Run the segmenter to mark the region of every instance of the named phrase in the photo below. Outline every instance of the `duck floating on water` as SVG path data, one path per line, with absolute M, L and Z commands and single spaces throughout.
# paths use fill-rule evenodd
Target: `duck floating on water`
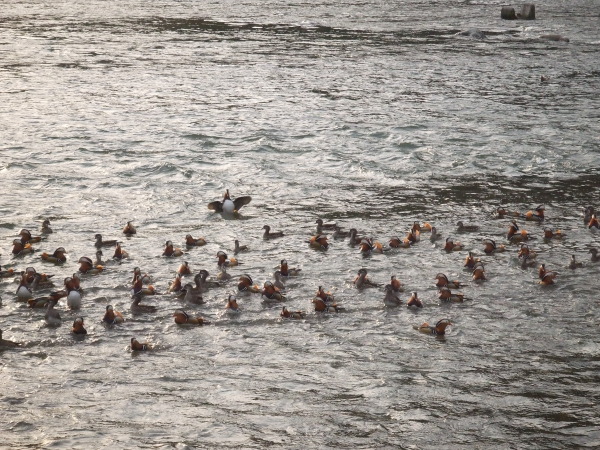
M 88 274 L 95 275 L 101 273 L 105 268 L 101 265 L 97 265 L 95 266 L 90 258 L 84 256 L 79 259 L 78 262 L 80 265 L 79 272 L 83 274 Z
M 525 220 L 530 221 L 535 221 L 540 222 L 544 221 L 545 217 L 544 215 L 545 209 L 544 205 L 540 205 L 533 211 L 528 211 L 525 215 Z
M 232 200 L 230 196 L 229 190 L 227 189 L 223 197 L 223 201 L 214 201 L 208 204 L 208 209 L 219 213 L 232 214 L 238 213 L 242 206 L 246 205 L 250 203 L 252 199 L 250 196 L 243 196 Z
M 292 319 L 304 319 L 306 315 L 307 314 L 303 311 L 297 310 L 299 311 L 289 311 L 284 305 L 280 314 L 281 318 Z
M 124 318 L 121 312 L 115 311 L 112 305 L 107 305 L 106 307 L 105 314 L 102 320 L 106 325 L 112 325 L 119 324 L 124 322 Z
M 172 241 L 168 240 L 169 241 L 166 241 L 164 250 L 162 254 L 162 256 L 169 257 L 179 257 L 183 255 L 184 253 L 182 249 L 180 248 L 175 248 Z
M 131 236 L 136 234 L 137 232 L 136 228 L 133 224 L 132 221 L 127 221 L 127 222 L 122 231 L 126 236 Z
M 465 224 L 461 221 L 457 221 L 457 232 L 462 232 L 460 233 L 469 232 L 475 232 L 480 230 L 480 227 L 476 225 L 469 224 Z
M 185 242 L 187 247 L 203 246 L 207 244 L 206 239 L 201 237 L 199 238 L 193 238 L 191 234 L 187 234 L 185 238 Z
M 368 278 L 367 273 L 367 269 L 363 268 L 361 268 L 357 273 L 357 275 L 354 280 L 353 283 L 354 284 L 356 288 L 360 289 L 370 287 L 375 287 L 379 285 L 375 283 L 374 283 Z
M 385 292 L 385 296 L 384 297 L 383 302 L 386 307 L 395 307 L 400 306 L 403 302 L 397 295 L 390 284 L 387 284 L 384 288 Z
M 211 323 L 207 321 L 201 316 L 192 317 L 187 313 L 183 310 L 179 309 L 174 312 L 173 315 L 175 323 L 179 325 L 207 325 Z
M 99 248 L 104 247 L 113 247 L 117 245 L 119 241 L 112 239 L 114 240 L 103 240 L 103 239 L 102 235 L 98 233 L 98 234 L 95 235 L 96 242 L 95 240 L 95 247 Z
M 442 319 L 437 322 L 435 326 L 431 326 L 426 322 L 419 326 L 413 327 L 419 331 L 419 332 L 423 333 L 437 336 L 441 336 L 445 335 L 446 328 L 452 324 L 449 319 Z
M 84 327 L 84 319 L 81 317 L 77 317 L 74 321 L 72 327 L 72 333 L 76 335 L 86 335 L 87 331 Z
M 329 245 L 327 240 L 327 236 L 323 234 L 319 234 L 310 238 L 309 242 L 309 246 L 317 250 L 327 250 Z
M 139 343 L 135 337 L 132 337 L 130 343 L 130 347 L 131 351 L 146 351 L 151 350 L 151 347 L 149 343 Z
M 280 238 L 284 236 L 284 233 L 281 231 L 276 232 L 272 232 L 270 231 L 271 229 L 269 225 L 264 225 L 263 228 L 265 230 L 263 234 L 263 239 L 267 240 L 272 239 Z
M 66 254 L 66 250 L 62 247 L 58 247 L 51 255 L 47 253 L 42 253 L 41 258 L 44 261 L 49 262 L 55 264 L 62 264 L 67 261 Z
M 410 297 L 407 302 L 407 307 L 412 308 L 423 308 L 423 304 L 421 300 L 418 297 L 417 291 L 413 291 L 415 292 L 412 292 Z
M 464 246 L 461 242 L 457 241 L 453 241 L 450 237 L 447 237 L 444 249 L 447 252 L 463 250 Z

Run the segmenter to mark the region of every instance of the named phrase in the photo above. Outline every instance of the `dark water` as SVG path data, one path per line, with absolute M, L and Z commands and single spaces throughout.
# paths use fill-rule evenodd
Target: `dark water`
M 104 274 L 81 278 L 85 294 L 81 312 L 69 311 L 63 298 L 57 307 L 64 322 L 58 329 L 45 327 L 42 312 L 17 301 L 12 277 L 0 281 L 0 326 L 6 338 L 24 343 L 23 349 L 0 351 L 3 445 L 8 447 L 113 448 L 163 447 L 316 448 L 563 448 L 600 446 L 597 264 L 589 261 L 589 247 L 600 247 L 599 236 L 583 226 L 582 207 L 599 204 L 600 168 L 600 8 L 597 1 L 537 3 L 537 21 L 500 21 L 501 3 L 463 1 L 331 2 L 139 2 L 4 2 L 0 24 L 0 107 L 1 265 L 21 270 L 30 265 L 61 280 L 77 270 L 80 256 L 94 257 L 94 233 L 115 239 L 128 219 L 140 230 L 134 238 L 122 238 L 130 260 L 108 263 Z M 205 306 L 189 306 L 167 294 L 146 299 L 158 312 L 133 316 L 129 309 L 131 272 L 136 265 L 153 275 L 155 288 L 164 293 L 182 259 L 196 272 L 205 267 L 215 277 L 217 250 L 232 252 L 234 238 L 251 248 L 230 271 L 233 281 L 205 294 Z M 406 232 L 414 220 L 428 221 L 465 244 L 465 252 L 447 253 L 426 238 L 411 248 L 365 258 L 345 241 L 332 239 L 328 252 L 313 251 L 307 244 L 319 216 L 383 241 Z M 545 204 L 548 226 L 565 231 L 567 239 L 544 242 L 541 225 L 518 222 L 538 239 L 531 242 L 540 262 L 560 273 L 555 287 L 540 287 L 536 268 L 521 269 L 515 245 L 495 257 L 482 254 L 485 237 L 503 242 L 510 221 L 492 217 L 499 204 L 523 212 Z M 280 321 L 280 307 L 264 305 L 258 296 L 240 296 L 241 314 L 230 318 L 222 310 L 241 273 L 249 273 L 259 285 L 269 279 L 283 257 L 303 273 L 286 283 L 287 307 L 309 312 L 303 321 Z M 469 302 L 441 306 L 433 280 L 438 271 L 469 282 L 462 263 L 468 249 L 485 260 L 488 282 L 463 288 Z M 416 290 L 426 305 L 421 311 L 383 307 L 383 287 L 358 291 L 351 282 L 361 266 L 382 286 L 394 274 L 406 285 L 403 300 Z M 11 259 L 11 243 L 22 227 L 37 231 L 43 218 L 50 218 L 54 230 L 32 256 Z M 205 207 L 228 187 L 234 196 L 252 195 L 240 220 L 225 220 Z M 160 257 L 168 238 L 181 247 L 186 233 L 206 237 L 208 244 L 174 260 Z M 333 292 L 346 313 L 315 314 L 310 301 L 319 285 Z M 210 327 L 183 329 L 174 325 L 171 313 L 181 307 L 212 320 Z M 413 326 L 445 318 L 455 323 L 441 340 L 416 332 Z M 127 322 L 110 330 L 100 324 L 107 303 L 124 312 Z M 70 260 L 57 268 L 40 260 L 40 254 L 64 245 Z M 89 334 L 81 342 L 68 334 L 74 316 L 83 315 Z M 151 353 L 131 353 L 127 347 L 132 336 L 156 346 Z M 269 242 L 261 238 L 264 223 L 287 235 Z M 478 233 L 456 234 L 457 220 L 480 225 Z M 565 268 L 572 254 L 585 265 L 575 271 Z M 484 31 L 485 40 L 458 34 L 473 29 Z M 539 39 L 544 34 L 562 34 L 570 42 Z

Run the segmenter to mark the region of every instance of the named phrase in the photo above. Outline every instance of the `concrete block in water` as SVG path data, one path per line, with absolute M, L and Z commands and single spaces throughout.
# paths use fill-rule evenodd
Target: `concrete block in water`
M 510 6 L 503 6 L 501 12 L 501 19 L 508 20 L 515 20 L 517 19 L 514 8 Z
M 523 20 L 534 20 L 535 18 L 535 5 L 533 4 L 524 4 L 522 7 L 521 13 L 519 18 Z

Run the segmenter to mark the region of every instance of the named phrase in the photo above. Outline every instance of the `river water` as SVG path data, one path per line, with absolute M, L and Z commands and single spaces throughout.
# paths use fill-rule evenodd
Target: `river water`
M 55 275 L 56 288 L 77 269 L 80 256 L 95 257 L 94 234 L 121 239 L 131 258 L 120 263 L 110 261 L 99 276 L 82 276 L 83 306 L 70 312 L 64 299 L 57 305 L 64 322 L 58 329 L 45 326 L 42 312 L 16 300 L 14 278 L 0 280 L 0 326 L 5 338 L 23 343 L 22 348 L 0 350 L 3 446 L 14 448 L 567 448 L 600 446 L 598 310 L 598 263 L 590 262 L 589 247 L 600 247 L 599 236 L 584 227 L 582 209 L 600 204 L 600 9 L 597 1 L 547 1 L 536 5 L 537 21 L 500 21 L 501 2 L 453 1 L 162 1 L 17 1 L 3 2 L 0 26 L 1 121 L 0 164 L 0 264 L 18 271 L 30 266 Z M 332 240 L 327 252 L 312 250 L 307 244 L 319 217 L 386 243 L 393 235 L 403 236 L 414 221 L 430 221 L 443 235 L 462 240 L 466 250 L 447 253 L 424 237 L 412 247 L 364 257 L 345 240 Z M 493 256 L 483 254 L 483 239 L 504 243 L 510 220 L 493 218 L 498 205 L 523 212 L 545 204 L 546 224 L 517 222 L 537 238 L 529 244 L 547 268 L 560 272 L 555 286 L 540 287 L 536 268 L 520 268 L 516 244 Z M 234 280 L 206 293 L 204 306 L 187 305 L 165 292 L 181 261 L 217 276 L 216 253 L 222 249 L 232 256 L 234 238 L 250 248 L 229 271 Z M 270 279 L 283 257 L 303 272 L 286 282 L 287 308 L 308 311 L 304 320 L 282 321 L 279 305 L 266 305 L 258 295 L 239 295 L 240 315 L 224 315 L 225 298 L 235 292 L 238 275 L 249 273 L 258 285 Z M 461 289 L 469 300 L 462 304 L 440 304 L 433 279 L 439 271 L 469 283 L 470 275 L 462 266 L 468 249 L 484 260 L 489 281 Z M 152 275 L 160 295 L 144 299 L 158 311 L 139 315 L 130 312 L 130 281 L 135 265 Z M 405 284 L 404 301 L 416 290 L 426 306 L 420 311 L 383 307 L 384 286 L 393 274 Z M 28 257 L 11 258 L 11 244 L 22 227 L 36 232 L 46 217 L 54 230 Z M 240 218 L 232 221 L 208 210 L 206 204 L 221 198 L 226 188 L 233 196 L 252 195 Z M 315 314 L 311 301 L 318 285 L 332 292 L 346 311 L 336 314 Z M 209 242 L 171 260 L 161 256 L 166 239 L 181 247 L 188 232 Z M 208 327 L 182 328 L 173 323 L 172 312 L 181 306 L 212 321 Z M 417 333 L 412 326 L 444 318 L 453 322 L 444 338 Z M 124 313 L 127 322 L 108 330 L 100 324 L 107 304 Z M 60 267 L 40 261 L 40 254 L 64 246 L 70 259 Z M 351 282 L 362 266 L 380 287 L 358 291 Z M 89 335 L 79 340 L 70 335 L 71 322 L 82 315 Z M 130 352 L 128 344 L 132 336 L 154 345 L 151 352 Z M 547 242 L 542 239 L 544 225 L 564 231 L 566 239 Z M 129 219 L 138 227 L 138 235 L 127 239 L 119 232 Z M 457 220 L 479 225 L 479 232 L 456 233 Z M 261 231 L 265 223 L 285 237 L 264 241 Z M 585 265 L 573 271 L 566 267 L 572 254 Z M 563 34 L 570 42 L 539 39 L 545 34 Z M 487 38 L 459 33 L 478 28 Z

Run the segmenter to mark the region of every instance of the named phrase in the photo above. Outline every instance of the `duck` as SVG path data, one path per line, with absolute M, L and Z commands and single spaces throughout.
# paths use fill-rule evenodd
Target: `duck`
M 219 287 L 220 283 L 216 281 L 207 281 L 208 275 L 209 277 L 209 272 L 204 269 L 201 269 L 194 279 L 195 279 L 197 285 L 201 287 L 201 292 L 206 292 L 210 288 Z
M 472 270 L 479 259 L 476 259 L 471 251 L 469 251 L 467 256 L 464 261 L 464 267 L 465 267 Z
M 322 234 L 323 230 L 335 230 L 336 226 L 338 225 L 334 222 L 330 222 L 324 223 L 324 222 L 321 218 L 317 218 L 315 222 L 317 225 L 316 229 L 316 233 L 317 235 Z
M 374 242 L 369 239 L 363 239 L 360 244 L 360 251 L 363 256 L 367 256 L 373 253 L 377 253 L 382 254 L 384 251 L 383 245 L 377 241 Z
M 48 262 L 55 264 L 62 264 L 67 261 L 66 255 L 66 251 L 63 247 L 59 247 L 53 252 L 52 256 L 45 252 L 41 254 L 41 260 Z
M 452 324 L 449 319 L 442 319 L 437 322 L 435 326 L 431 326 L 426 322 L 417 327 L 417 326 L 413 327 L 419 331 L 419 332 L 432 335 L 441 336 L 445 335 L 446 328 Z
M 317 297 L 312 300 L 316 312 L 338 312 L 342 310 L 343 308 L 334 303 L 332 304 L 327 304 L 320 298 Z
M 138 342 L 136 338 L 132 336 L 130 343 L 130 347 L 131 351 L 146 351 L 151 350 L 151 345 L 148 343 L 142 343 Z
M 231 276 L 229 273 L 228 274 L 226 269 L 227 267 L 226 265 L 222 265 L 219 269 L 220 269 L 219 273 L 217 275 L 217 280 L 222 281 L 228 281 L 230 278 L 231 280 Z
M 407 307 L 418 308 L 423 308 L 423 304 L 421 300 L 419 299 L 416 291 L 415 291 L 413 292 L 412 292 L 410 297 L 407 302 Z
M 591 229 L 596 229 L 600 228 L 600 223 L 597 218 L 595 214 L 592 214 L 590 219 L 588 223 L 588 228 Z
M 572 255 L 569 263 L 568 268 L 574 270 L 574 269 L 583 267 L 583 263 L 576 260 L 575 255 Z
M 74 320 L 72 328 L 72 333 L 78 335 L 86 335 L 87 331 L 84 327 L 84 320 L 82 317 L 78 317 Z
M 531 250 L 527 244 L 521 244 L 521 248 L 518 252 L 518 257 L 521 259 L 527 259 L 532 260 L 536 258 L 537 257 L 537 253 Z
M 544 229 L 544 238 L 545 240 L 556 239 L 561 239 L 565 237 L 566 236 L 561 230 L 553 231 L 552 228 L 546 227 Z
M 104 269 L 103 265 L 98 265 L 94 266 L 92 262 L 91 258 L 83 256 L 77 261 L 80 265 L 79 272 L 83 274 L 90 274 L 95 275 L 101 273 Z
M 397 296 L 390 283 L 384 286 L 385 294 L 383 301 L 385 306 L 388 307 L 396 307 L 403 303 L 401 299 Z
M 232 214 L 238 213 L 241 207 L 250 203 L 252 199 L 250 196 L 243 196 L 232 200 L 230 196 L 229 190 L 227 189 L 223 197 L 223 201 L 214 201 L 208 204 L 208 209 L 219 213 Z
M 188 247 L 202 246 L 206 245 L 207 242 L 205 238 L 199 237 L 201 238 L 193 238 L 191 234 L 187 234 L 185 237 L 185 242 Z
M 137 233 L 137 231 L 135 227 L 132 222 L 133 221 L 127 221 L 127 222 L 122 231 L 126 236 L 131 236 Z
M 95 255 L 96 257 L 96 261 L 95 259 L 94 265 L 99 266 L 97 265 L 104 266 L 105 263 L 104 262 L 102 259 L 103 253 L 101 250 L 97 250 Z
M 0 266 L 0 278 L 7 278 L 12 277 L 15 275 L 15 271 L 13 268 L 3 269 L 2 268 L 1 264 Z
M 447 237 L 444 249 L 447 252 L 463 250 L 464 246 L 461 242 L 457 241 L 453 241 L 450 237 Z
M 389 240 L 388 245 L 391 248 L 407 248 L 411 247 L 412 243 L 408 238 L 406 238 L 402 239 L 396 236 L 394 237 L 393 237 Z
M 143 278 L 139 275 L 135 275 L 131 291 L 131 297 L 140 297 L 150 295 L 156 295 L 157 293 L 155 289 L 151 284 L 146 287 L 143 286 Z
M 496 253 L 503 252 L 504 252 L 506 248 L 503 244 L 497 245 L 495 241 L 491 239 L 486 239 L 483 241 L 484 247 L 484 252 L 489 255 Z
M 461 303 L 465 300 L 464 294 L 460 293 L 452 293 L 449 288 L 444 286 L 439 289 L 438 293 L 438 297 L 442 302 L 446 302 Z
M 347 237 L 349 237 L 350 233 L 349 231 L 343 231 L 341 230 L 343 229 L 338 226 L 337 225 L 334 229 L 332 236 L 333 239 L 344 239 Z
M 280 262 L 280 271 L 282 276 L 285 277 L 290 277 L 298 276 L 302 270 L 301 268 L 290 268 L 286 259 L 282 259 Z
M 480 262 L 477 262 L 473 268 L 472 275 L 472 279 L 475 281 L 483 281 L 487 280 L 483 263 L 479 261 Z
M 476 225 L 469 224 L 465 225 L 462 221 L 458 221 L 457 224 L 457 232 L 475 232 L 480 230 L 480 227 Z
M 177 271 L 177 274 L 181 276 L 189 275 L 192 273 L 188 263 L 189 262 L 185 261 L 183 262 L 182 262 Z
M 169 294 L 170 293 L 178 293 L 183 290 L 182 289 L 181 276 L 180 274 L 176 274 L 175 278 L 171 283 L 168 289 Z
M 169 240 L 167 241 L 166 241 L 164 250 L 162 254 L 162 256 L 169 257 L 179 257 L 183 255 L 185 253 L 179 248 L 174 248 L 173 242 Z
M 184 310 L 178 309 L 173 314 L 174 320 L 176 324 L 181 325 L 207 325 L 211 323 L 207 321 L 202 317 L 200 316 L 194 317 L 190 317 Z
M 513 220 L 510 225 L 507 234 L 507 240 L 512 243 L 516 243 L 531 239 L 529 233 L 525 230 L 520 230 L 515 220 Z
M 19 233 L 20 239 L 23 244 L 32 243 L 39 243 L 43 238 L 44 237 L 38 236 L 32 236 L 31 232 L 27 229 L 21 229 Z
M 148 313 L 152 313 L 156 312 L 157 308 L 156 307 L 152 305 L 140 304 L 143 297 L 141 295 L 137 295 L 133 297 L 133 301 L 130 307 L 132 313 L 137 314 Z
M 327 250 L 329 245 L 327 240 L 327 236 L 323 234 L 317 234 L 319 235 L 312 236 L 309 241 L 309 246 L 314 249 L 319 250 Z
M 238 291 L 241 292 L 259 293 L 261 290 L 258 285 L 254 285 L 251 276 L 247 274 L 244 274 L 240 276 L 238 284 Z
M 102 235 L 98 233 L 99 234 L 95 234 L 95 240 L 96 238 L 95 244 L 94 244 L 96 248 L 107 247 L 112 247 L 118 244 L 118 240 L 103 240 L 103 239 Z
M 241 252 L 247 251 L 248 249 L 247 245 L 240 245 L 239 240 L 235 239 L 237 240 L 234 240 L 234 255 L 236 255 Z
M 228 259 L 228 255 L 223 251 L 218 251 L 216 257 L 217 259 L 217 263 L 218 267 L 233 267 L 239 265 L 238 259 L 234 258 Z
M 282 279 L 281 271 L 278 270 L 273 273 L 274 279 L 273 283 L 276 288 L 280 290 L 284 290 L 285 289 L 285 285 Z
M 52 292 L 48 295 L 27 300 L 29 307 L 34 309 L 39 308 L 45 308 L 51 303 L 56 304 L 59 300 L 67 295 L 66 291 L 58 291 Z
M 546 286 L 555 284 L 554 283 L 554 281 L 558 274 L 557 272 L 547 271 L 541 278 L 539 282 L 539 284 Z
M 544 214 L 545 208 L 543 205 L 539 205 L 534 211 L 528 211 L 525 215 L 525 220 L 530 221 L 534 221 L 541 222 L 545 219 Z
M 276 301 L 278 302 L 286 300 L 284 295 L 277 289 L 271 281 L 266 281 L 263 286 L 263 289 L 261 293 L 264 299 L 271 301 Z
M 24 244 L 20 239 L 15 239 L 14 238 L 13 243 L 12 253 L 14 257 L 20 257 L 34 252 L 34 250 L 30 243 L 28 243 Z
M 81 308 L 82 298 L 82 294 L 80 290 L 74 289 L 69 290 L 69 288 L 67 288 L 67 305 L 70 309 L 75 310 L 79 309 Z M 70 277 L 66 279 L 71 279 Z
M 271 232 L 270 230 L 270 226 L 268 225 L 264 225 L 263 228 L 265 230 L 263 234 L 263 239 L 267 240 L 272 239 L 279 238 L 284 236 L 284 233 L 281 231 L 275 232 Z
M 583 220 L 586 225 L 589 224 L 590 221 L 592 217 L 595 213 L 595 210 L 593 206 L 589 206 L 584 209 L 584 213 Z
M 106 325 L 112 325 L 119 324 L 124 322 L 124 318 L 121 312 L 115 311 L 112 305 L 107 305 L 106 307 L 105 314 L 102 320 Z
M 367 269 L 363 268 L 361 268 L 357 273 L 357 275 L 354 280 L 353 282 L 356 288 L 360 289 L 368 287 L 374 287 L 378 286 L 378 285 L 372 282 L 367 276 Z
M 407 234 L 405 238 L 413 244 L 419 242 L 420 240 L 420 233 L 419 229 L 414 228 L 414 224 L 412 229 L 407 232 Z
M 316 297 L 320 299 L 326 303 L 333 303 L 335 302 L 333 294 L 330 293 L 332 292 L 327 292 L 323 290 L 322 286 L 319 286 L 316 295 Z
M 436 240 L 442 239 L 442 235 L 438 233 L 437 229 L 434 225 L 431 229 L 431 233 L 430 238 L 429 238 L 432 243 L 438 241 Z
M 12 348 L 21 346 L 21 344 L 10 340 L 3 339 L 3 333 L 1 329 L 0 330 L 0 348 Z
M 40 231 L 43 234 L 50 234 L 54 232 L 50 226 L 50 221 L 49 219 L 45 219 L 42 223 Z
M 16 290 L 17 299 L 21 301 L 26 301 L 33 298 L 33 289 L 27 281 L 27 277 L 25 273 L 22 273 L 19 285 Z
M 226 307 L 225 308 L 227 312 L 232 313 L 239 313 L 240 311 L 238 303 L 237 305 L 237 300 L 235 296 L 233 295 L 229 295 L 227 301 Z
M 137 277 L 140 277 L 142 281 L 142 284 L 152 284 L 152 276 L 146 273 L 142 274 L 141 268 L 136 266 L 133 270 L 132 284 L 135 283 Z
M 397 276 L 392 275 L 390 279 L 390 284 L 394 292 L 402 292 L 404 289 L 401 282 L 395 277 Z
M 127 259 L 129 256 L 128 252 L 122 249 L 120 243 L 116 243 L 115 246 L 115 250 L 113 255 L 113 259 L 118 260 Z
M 304 319 L 306 315 L 307 314 L 303 311 L 289 311 L 284 305 L 280 314 L 281 318 L 290 319 Z
M 23 273 L 25 276 L 25 280 L 28 286 L 32 284 L 36 279 L 37 272 L 35 268 L 31 267 L 27 267 L 21 274 L 23 277 Z
M 596 262 L 600 261 L 600 257 L 598 255 L 598 249 L 596 248 L 592 248 L 587 252 L 591 253 L 591 260 L 592 262 Z
M 351 246 L 355 246 L 359 244 L 363 238 L 364 237 L 359 236 L 357 231 L 354 227 L 349 230 L 349 240 L 348 244 Z
M 447 276 L 443 273 L 438 273 L 435 278 L 436 278 L 436 287 L 440 288 L 444 287 L 451 288 L 459 288 L 464 287 L 464 284 L 460 283 L 460 281 L 458 280 L 449 280 Z
M 52 327 L 58 327 L 62 324 L 62 320 L 59 311 L 55 310 L 56 301 L 50 301 L 47 305 L 45 314 L 44 319 L 47 326 Z
M 506 216 L 513 217 L 522 217 L 521 213 L 517 211 L 511 211 L 506 209 L 502 207 L 498 207 L 496 211 L 496 217 L 500 219 L 504 219 Z
M 196 304 L 201 304 L 205 303 L 202 296 L 200 281 L 197 274 L 195 278 L 196 284 L 195 286 L 188 282 L 184 287 L 185 293 L 183 300 L 187 303 Z

